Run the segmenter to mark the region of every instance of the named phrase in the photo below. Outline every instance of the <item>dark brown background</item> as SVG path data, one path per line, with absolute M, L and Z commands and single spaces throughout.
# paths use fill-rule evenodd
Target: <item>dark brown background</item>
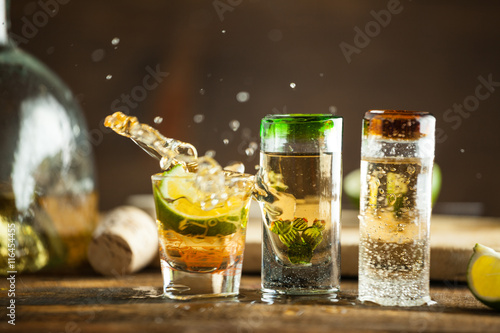
M 361 118 L 366 110 L 376 108 L 413 109 L 433 112 L 446 139 L 437 144 L 436 159 L 444 171 L 443 190 L 436 211 L 500 216 L 498 164 L 499 156 L 500 86 L 472 111 L 452 120 L 445 117 L 445 111 L 475 94 L 479 75 L 500 83 L 500 3 L 493 1 L 401 1 L 388 24 L 379 31 L 373 30 L 369 43 L 347 62 L 339 46 L 343 41 L 354 46 L 355 28 L 373 27 L 374 16 L 369 12 L 386 9 L 390 1 L 313 1 L 267 0 L 173 1 L 147 0 L 137 1 L 69 0 L 42 0 L 38 1 L 14 0 L 11 5 L 12 32 L 19 37 L 20 46 L 40 59 L 61 76 L 81 101 L 94 145 L 102 210 L 106 210 L 123 203 L 129 194 L 150 192 L 150 175 L 158 170 L 158 164 L 129 141 L 105 130 L 101 124 L 106 115 L 126 105 L 122 94 L 132 94 L 128 112 L 151 124 L 156 115 L 165 119 L 158 127 L 167 135 L 193 143 L 201 154 L 214 149 L 221 164 L 238 159 L 244 161 L 251 173 L 259 155 L 247 156 L 243 150 L 253 141 L 258 142 L 259 119 L 269 113 L 329 113 L 335 108 L 344 118 L 344 175 L 359 166 Z M 167 73 L 154 89 L 146 90 L 143 81 L 148 74 L 147 68 Z M 237 102 L 236 96 L 239 91 L 247 91 L 251 98 L 245 103 Z M 242 125 L 234 133 L 229 126 L 230 120 L 238 120 Z M 226 3 L 226 10 L 219 16 L 214 4 Z M 201 124 L 194 121 L 195 114 L 204 114 Z M 478 203 L 448 206 L 447 202 Z M 121 40 L 116 48 L 111 42 L 116 36 Z M 44 11 L 45 4 L 51 4 L 52 11 Z M 225 137 L 231 141 L 227 146 L 222 143 Z

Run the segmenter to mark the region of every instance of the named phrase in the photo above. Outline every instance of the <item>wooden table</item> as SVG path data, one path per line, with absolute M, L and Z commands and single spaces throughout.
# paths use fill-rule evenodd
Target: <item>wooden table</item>
M 259 292 L 260 276 L 244 275 L 241 296 L 233 299 L 215 301 L 211 300 L 190 302 L 171 301 L 161 297 L 161 276 L 159 270 L 150 268 L 145 272 L 118 278 L 102 277 L 88 271 L 78 275 L 17 275 L 15 286 L 15 326 L 9 325 L 5 313 L 9 300 L 5 291 L 8 286 L 4 277 L 0 285 L 2 291 L 0 332 L 69 332 L 73 333 L 94 332 L 239 332 L 331 332 L 335 331 L 352 332 L 500 332 L 500 313 L 489 309 L 475 299 L 464 284 L 454 283 L 432 285 L 431 296 L 437 305 L 412 308 L 383 307 L 367 304 L 361 304 L 356 300 L 357 280 L 344 280 L 341 285 L 342 291 L 337 299 L 322 298 L 314 300 L 306 297 L 278 300 L 271 304 L 262 301 Z

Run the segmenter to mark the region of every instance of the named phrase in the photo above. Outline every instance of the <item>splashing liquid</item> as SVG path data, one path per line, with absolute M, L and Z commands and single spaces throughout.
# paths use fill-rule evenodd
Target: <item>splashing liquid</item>
M 163 170 L 167 170 L 172 166 L 178 164 L 182 164 L 186 166 L 189 171 L 194 171 L 197 167 L 191 163 L 182 162 L 182 156 L 197 158 L 197 151 L 195 147 L 188 143 L 165 137 L 157 130 L 148 125 L 140 123 L 136 117 L 126 115 L 121 112 L 117 112 L 106 117 L 104 125 L 110 128 L 118 134 L 130 138 L 145 151 L 151 156 L 161 161 L 160 165 Z

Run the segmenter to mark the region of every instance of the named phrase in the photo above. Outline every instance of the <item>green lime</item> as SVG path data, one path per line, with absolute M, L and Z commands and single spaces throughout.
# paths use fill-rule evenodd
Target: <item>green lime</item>
M 360 169 L 355 169 L 349 173 L 345 176 L 343 184 L 344 190 L 348 198 L 355 208 L 359 208 L 360 192 L 361 183 L 360 182 Z
M 249 200 L 248 196 L 232 196 L 227 201 L 212 209 L 208 210 L 203 210 L 197 200 L 197 190 L 195 187 L 195 174 L 186 171 L 180 164 L 162 174 L 166 177 L 153 177 L 153 190 L 156 209 L 157 220 L 162 223 L 164 230 L 172 230 L 182 235 L 205 236 L 229 235 L 235 232 L 241 227 L 246 227 Z
M 432 180 L 432 204 L 434 205 L 438 199 L 441 188 L 442 180 L 442 175 L 441 170 L 438 164 L 434 163 L 433 169 Z
M 500 310 L 500 253 L 497 252 L 490 248 L 480 244 L 476 244 L 474 248 L 474 252 L 469 262 L 467 270 L 467 278 L 468 286 L 474 296 L 482 303 L 497 310 Z

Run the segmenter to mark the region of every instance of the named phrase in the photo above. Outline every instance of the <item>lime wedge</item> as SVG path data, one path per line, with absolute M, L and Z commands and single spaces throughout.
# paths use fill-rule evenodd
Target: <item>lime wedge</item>
M 500 253 L 496 252 L 490 248 L 480 244 L 476 244 L 474 248 L 474 252 L 469 262 L 467 272 L 467 280 L 469 288 L 474 296 L 482 303 L 497 310 L 500 310 Z
M 164 230 L 171 230 L 183 235 L 202 236 L 215 236 L 220 235 L 225 236 L 234 233 L 241 227 L 246 227 L 246 217 L 250 200 L 249 201 L 247 196 L 243 197 L 234 196 L 229 199 L 215 208 L 210 210 L 203 210 L 197 202 L 197 190 L 194 185 L 195 174 L 185 171 L 181 165 L 177 165 L 163 174 L 166 178 L 160 180 L 156 179 L 153 183 L 153 190 L 155 202 L 157 219 L 162 225 Z

